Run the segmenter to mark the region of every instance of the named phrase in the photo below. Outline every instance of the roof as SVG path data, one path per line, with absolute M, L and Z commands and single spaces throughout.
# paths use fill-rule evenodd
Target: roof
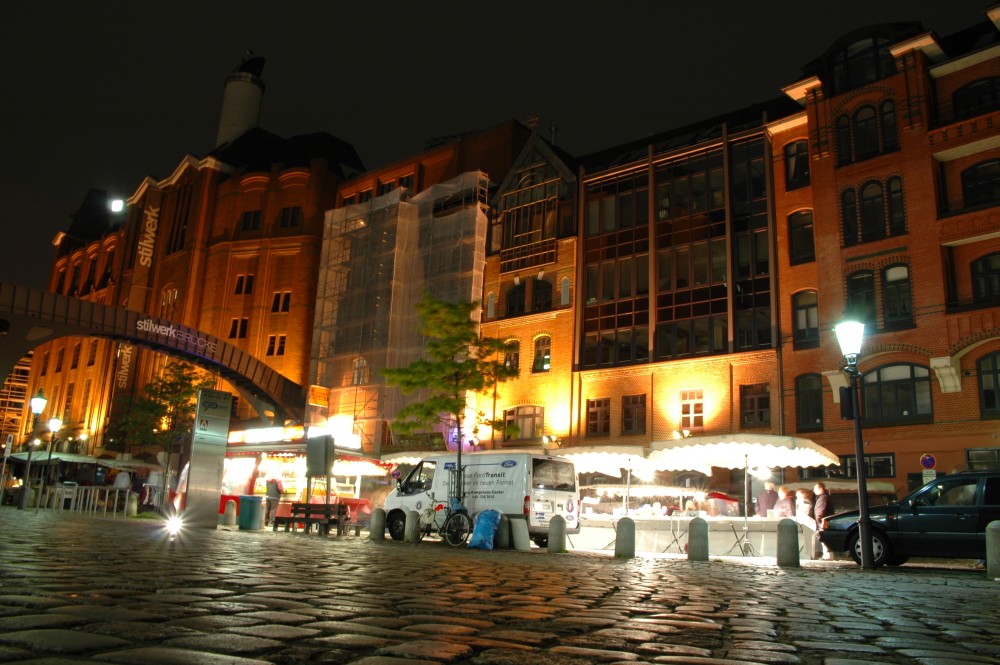
M 270 171 L 273 165 L 281 164 L 287 167 L 297 167 L 308 166 L 313 159 L 326 159 L 333 171 L 343 178 L 365 170 L 360 158 L 352 145 L 330 134 L 322 132 L 299 135 L 286 139 L 259 127 L 249 130 L 234 140 L 212 150 L 209 155 L 231 166 L 252 171 Z

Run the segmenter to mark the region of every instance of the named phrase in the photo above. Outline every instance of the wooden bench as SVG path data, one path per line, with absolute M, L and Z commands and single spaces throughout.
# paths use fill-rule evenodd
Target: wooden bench
M 316 525 L 318 534 L 325 535 L 329 533 L 331 525 L 337 526 L 339 534 L 346 528 L 351 519 L 345 505 L 338 503 L 291 503 L 289 516 L 275 516 L 273 520 L 273 530 L 277 532 L 279 525 L 284 525 L 284 531 L 289 532 L 296 524 L 302 524 L 304 532 L 310 532 L 313 525 Z

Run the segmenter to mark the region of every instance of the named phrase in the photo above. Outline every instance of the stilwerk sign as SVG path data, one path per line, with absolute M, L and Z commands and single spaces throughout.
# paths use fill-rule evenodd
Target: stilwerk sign
M 201 354 L 207 353 L 212 354 L 217 351 L 218 343 L 209 337 L 203 336 L 171 324 L 160 323 L 152 319 L 141 319 L 136 322 L 136 330 L 140 332 L 149 333 L 172 340 L 176 340 L 176 344 L 170 346 L 187 348 L 194 347 Z

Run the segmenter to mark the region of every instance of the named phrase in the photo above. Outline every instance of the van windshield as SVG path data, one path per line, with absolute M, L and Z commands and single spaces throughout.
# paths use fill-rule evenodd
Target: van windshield
M 545 489 L 565 491 L 576 491 L 576 476 L 575 467 L 571 462 L 540 459 L 532 459 L 532 486 L 536 489 Z

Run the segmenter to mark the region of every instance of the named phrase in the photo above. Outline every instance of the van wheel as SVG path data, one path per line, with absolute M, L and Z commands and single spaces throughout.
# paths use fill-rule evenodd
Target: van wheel
M 387 519 L 386 526 L 389 533 L 393 540 L 399 541 L 403 540 L 405 533 L 405 515 L 398 511 L 390 514 Z
M 546 548 L 548 543 L 548 536 L 533 536 L 532 541 L 540 548 Z

